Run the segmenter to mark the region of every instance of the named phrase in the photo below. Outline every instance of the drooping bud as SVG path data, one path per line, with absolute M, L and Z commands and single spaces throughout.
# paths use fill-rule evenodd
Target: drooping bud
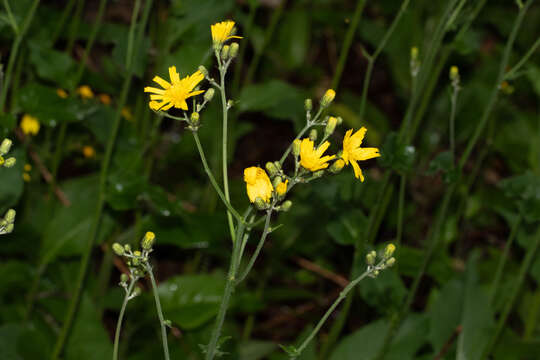
M 313 106 L 312 103 L 312 99 L 308 99 L 310 98 L 306 99 L 305 98 L 304 106 L 306 111 L 311 111 Z
M 227 60 L 229 58 L 230 46 L 228 45 L 224 45 L 221 50 L 221 59 L 223 60 Z
M 9 209 L 6 213 L 4 219 L 9 223 L 14 223 L 16 214 L 16 211 L 13 209 Z
M 288 200 L 282 203 L 280 207 L 281 211 L 287 212 L 288 211 L 289 211 L 292 206 L 292 201 Z
M 146 232 L 142 240 L 141 245 L 144 250 L 151 250 L 153 245 L 155 241 L 155 235 L 153 232 L 149 231 L 147 232 Z
M 273 177 L 277 175 L 279 171 L 275 164 L 272 162 L 267 162 L 265 166 L 266 169 L 270 177 Z
M 235 42 L 233 42 L 230 46 L 229 54 L 230 58 L 235 58 L 238 54 L 239 48 L 239 44 Z
M 0 155 L 4 155 L 8 153 L 9 152 L 12 145 L 12 141 L 10 139 L 6 138 L 2 141 L 2 142 L 0 146 Z
M 9 157 L 11 158 L 6 159 L 4 165 L 7 168 L 13 167 L 15 165 L 16 161 L 17 160 L 13 157 Z
M 330 167 L 330 171 L 333 173 L 339 173 L 343 168 L 345 164 L 344 160 L 340 159 L 337 159 Z
M 201 65 L 198 68 L 198 70 L 202 73 L 205 78 L 207 78 L 209 74 L 208 71 L 205 66 Z
M 112 248 L 115 253 L 119 256 L 125 255 L 124 254 L 124 247 L 118 243 L 113 243 Z
M 394 244 L 388 244 L 385 249 L 383 257 L 386 259 L 389 259 L 393 254 L 396 248 Z
M 293 155 L 296 157 L 298 157 L 300 153 L 301 141 L 300 139 L 297 139 L 293 141 L 292 150 Z
M 336 94 L 334 90 L 332 89 L 328 89 L 323 96 L 320 102 L 320 106 L 323 108 L 327 107 L 331 104 L 334 99 Z
M 334 131 L 336 127 L 338 121 L 336 117 L 331 116 L 331 117 L 328 118 L 326 127 L 325 128 L 324 136 L 327 137 L 331 135 Z
M 309 139 L 313 141 L 314 143 L 317 139 L 318 135 L 318 133 L 316 129 L 311 129 L 311 130 L 309 134 Z
M 205 92 L 204 96 L 204 100 L 208 102 L 209 102 L 213 99 L 215 92 L 214 88 L 210 88 Z

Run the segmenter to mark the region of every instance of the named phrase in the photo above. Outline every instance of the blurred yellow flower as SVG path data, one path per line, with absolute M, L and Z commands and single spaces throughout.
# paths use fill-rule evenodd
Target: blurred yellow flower
M 68 97 L 68 95 L 66 91 L 60 88 L 59 87 L 56 91 L 56 92 L 59 97 L 64 99 Z
M 327 140 L 316 149 L 314 149 L 314 142 L 308 138 L 304 138 L 300 145 L 300 163 L 304 168 L 309 170 L 313 172 L 316 171 L 327 168 L 329 166 L 328 161 L 329 161 L 335 158 L 335 155 L 330 155 L 322 156 L 331 144 Z
M 220 47 L 223 43 L 229 39 L 234 38 L 243 38 L 239 36 L 230 35 L 234 34 L 234 30 L 235 22 L 230 20 L 225 21 L 221 22 L 211 25 L 211 31 L 214 47 Z
M 352 135 L 353 129 L 347 131 L 343 140 L 343 151 L 342 158 L 347 166 L 349 163 L 353 166 L 355 177 L 360 179 L 363 183 L 364 177 L 357 161 L 361 161 L 375 158 L 380 156 L 378 148 L 361 148 L 361 144 L 364 138 L 367 129 L 363 127 L 353 134 Z
M 25 114 L 22 119 L 20 125 L 20 127 L 24 134 L 29 135 L 37 135 L 39 131 L 40 127 L 40 124 L 37 118 L 27 114 Z
M 22 176 L 24 181 L 26 182 L 30 182 L 31 178 L 31 176 L 27 173 L 23 173 Z
M 91 146 L 86 145 L 86 146 L 83 147 L 82 152 L 84 157 L 87 158 L 93 158 L 95 155 L 95 149 Z
M 94 97 L 94 94 L 91 88 L 87 85 L 83 85 L 79 87 L 78 87 L 76 91 L 83 99 L 89 99 Z
M 247 193 L 251 203 L 254 203 L 257 198 L 261 198 L 265 202 L 269 202 L 273 191 L 273 187 L 271 182 L 266 172 L 262 168 L 258 167 L 249 167 L 244 170 L 244 180 L 246 183 Z
M 99 101 L 105 105 L 110 105 L 111 103 L 111 96 L 107 94 L 103 93 L 104 94 L 99 94 L 98 97 Z
M 24 167 L 24 171 L 28 172 L 31 171 L 32 167 L 31 164 L 25 164 Z
M 121 115 L 127 120 L 129 121 L 133 120 L 133 115 L 129 107 L 123 107 L 121 111 Z
M 287 190 L 288 180 L 284 181 L 286 182 L 281 182 L 276 186 L 275 190 L 278 196 L 283 196 L 286 194 Z
M 145 87 L 144 92 L 151 92 L 149 106 L 153 110 L 159 111 L 157 110 L 167 111 L 173 106 L 180 109 L 186 110 L 188 109 L 186 99 L 204 92 L 203 90 L 191 91 L 197 86 L 199 82 L 203 80 L 204 76 L 199 70 L 191 75 L 181 79 L 174 65 L 169 68 L 170 83 L 158 76 L 153 77 L 153 81 L 159 84 L 163 89 L 152 87 Z

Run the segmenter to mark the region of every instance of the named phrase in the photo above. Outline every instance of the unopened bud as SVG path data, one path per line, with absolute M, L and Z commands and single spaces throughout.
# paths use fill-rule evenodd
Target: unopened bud
M 124 251 L 126 252 L 130 252 L 131 250 L 131 246 L 129 244 L 125 244 L 124 247 Z
M 278 196 L 282 197 L 286 194 L 287 190 L 287 186 L 288 180 L 284 181 L 286 182 L 281 182 L 281 181 L 275 186 L 275 190 Z
M 288 211 L 289 211 L 292 206 L 292 201 L 288 200 L 284 202 L 283 202 L 280 207 L 281 211 L 287 212 Z
M 397 260 L 393 257 L 392 257 L 385 262 L 387 263 L 385 263 L 387 267 L 390 267 L 394 265 L 396 261 Z
M 333 173 L 339 173 L 343 168 L 345 164 L 344 160 L 340 159 L 337 159 L 330 167 L 330 171 Z
M 239 44 L 235 42 L 233 42 L 230 46 L 229 54 L 230 58 L 235 58 L 238 54 L 239 48 Z
M 266 169 L 270 177 L 273 177 L 277 175 L 279 171 L 275 164 L 272 162 L 267 162 L 265 166 Z
M 328 89 L 323 96 L 320 103 L 320 106 L 324 108 L 330 105 L 334 99 L 336 94 L 334 90 L 332 89 Z
M 224 45 L 221 50 L 221 59 L 223 60 L 227 60 L 229 58 L 230 46 L 228 45 Z
M 451 66 L 449 73 L 449 78 L 454 82 L 459 81 L 459 70 L 457 66 Z
M 327 124 L 325 128 L 324 136 L 327 137 L 331 135 L 334 131 L 336 127 L 338 121 L 336 117 L 332 117 L 332 116 L 327 120 Z
M 148 250 L 152 249 L 152 247 L 155 241 L 155 235 L 154 233 L 149 231 L 150 232 L 146 232 L 142 240 L 141 245 L 144 250 Z
M 379 275 L 379 270 L 375 270 L 373 273 L 374 278 L 375 277 Z
M 4 165 L 7 168 L 9 168 L 15 165 L 16 161 L 17 160 L 13 157 L 9 157 L 11 158 L 6 159 Z
M 418 58 L 418 52 L 419 52 L 417 47 L 416 46 L 412 46 L 410 51 L 411 61 L 416 61 Z
M 277 176 L 273 179 L 272 184 L 274 188 L 275 189 L 281 182 L 282 184 L 282 178 L 279 176 Z
M 9 223 L 14 223 L 16 214 L 16 211 L 13 209 L 9 209 L 6 213 L 4 219 Z
M 142 291 L 141 287 L 137 286 L 133 289 L 133 297 L 135 297 L 141 295 Z
M 5 233 L 9 234 L 10 233 L 12 232 L 14 228 L 14 225 L 15 224 L 12 223 L 8 224 L 5 228 Z
M 129 276 L 127 274 L 123 273 L 122 273 L 120 277 L 120 281 L 123 283 L 125 283 L 129 280 Z
M 318 135 L 318 133 L 316 129 L 311 129 L 311 130 L 309 134 L 309 139 L 313 141 L 314 143 L 317 139 Z
M 234 101 L 230 99 L 227 101 L 227 108 L 230 108 L 234 106 Z
M 10 139 L 6 138 L 5 138 L 2 142 L 0 146 L 0 155 L 3 155 L 9 152 L 12 145 L 12 141 Z
M 394 244 L 388 244 L 385 249 L 384 253 L 384 257 L 385 259 L 389 259 L 393 254 L 396 248 Z
M 323 176 L 324 172 L 324 170 L 320 170 L 313 173 L 313 178 L 319 178 Z
M 304 106 L 306 111 L 311 111 L 313 106 L 312 103 L 312 99 L 308 99 L 310 98 L 306 99 L 305 98 Z
M 200 116 L 198 112 L 192 112 L 190 117 L 191 125 L 198 125 L 199 123 Z
M 292 150 L 293 155 L 296 157 L 298 157 L 300 153 L 301 141 L 300 139 L 297 139 L 293 141 Z
M 207 78 L 209 74 L 208 71 L 205 66 L 201 65 L 198 68 L 198 70 L 202 73 L 205 78 Z
M 255 204 L 258 210 L 263 210 L 267 209 L 268 205 L 262 198 L 258 197 L 255 200 Z
M 3 156 L 0 155 L 0 166 L 3 166 L 5 162 L 5 158 L 4 160 Z
M 210 88 L 205 92 L 204 96 L 204 100 L 208 102 L 209 102 L 213 99 L 215 92 L 214 88 Z
M 123 255 L 125 251 L 124 252 L 124 247 L 118 243 L 113 243 L 112 248 L 115 253 L 119 256 L 121 256 Z
M 376 253 L 373 251 L 372 251 L 366 255 L 366 263 L 371 266 L 375 264 L 376 257 Z
M 165 320 L 164 321 L 164 325 L 170 328 L 172 327 L 172 323 L 171 320 L 167 320 L 169 319 Z

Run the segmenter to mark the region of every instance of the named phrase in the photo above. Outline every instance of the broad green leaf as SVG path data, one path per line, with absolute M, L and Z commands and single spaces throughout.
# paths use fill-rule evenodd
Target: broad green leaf
M 32 42 L 30 45 L 30 54 L 29 59 L 36 69 L 38 75 L 42 78 L 53 82 L 64 88 L 69 88 L 74 85 L 75 68 L 76 68 L 74 60 L 65 52 L 62 52 L 48 48 L 37 42 Z
M 343 245 L 350 245 L 355 244 L 359 237 L 363 236 L 363 231 L 367 224 L 367 217 L 359 210 L 354 210 L 327 224 L 326 229 L 336 243 Z
M 263 112 L 270 116 L 285 119 L 289 119 L 303 113 L 303 103 L 304 97 L 302 91 L 291 85 L 279 80 L 272 80 L 266 83 L 246 86 L 242 91 L 238 100 L 238 107 L 241 112 L 250 111 L 254 111 Z

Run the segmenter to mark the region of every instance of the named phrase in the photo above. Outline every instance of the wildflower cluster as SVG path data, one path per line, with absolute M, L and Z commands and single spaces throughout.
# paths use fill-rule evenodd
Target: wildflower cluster
M 153 250 L 153 245 L 155 241 L 155 234 L 152 232 L 147 232 L 144 236 L 141 242 L 141 250 L 133 250 L 129 244 L 122 245 L 118 243 L 114 243 L 112 246 L 113 251 L 119 256 L 123 257 L 125 259 L 129 269 L 130 274 L 129 278 L 134 281 L 144 276 L 149 269 L 149 255 Z M 121 286 L 127 290 L 127 282 L 128 278 L 124 276 L 121 282 Z
M 0 167 L 4 167 L 9 168 L 15 165 L 16 161 L 15 157 L 11 157 L 5 158 L 5 157 L 9 152 L 11 148 L 12 144 L 11 140 L 7 138 L 5 138 L 0 145 Z
M 370 252 L 366 255 L 367 271 L 369 276 L 374 278 L 378 276 L 381 270 L 383 270 L 394 265 L 397 260 L 392 256 L 396 248 L 394 244 L 388 244 L 384 250 L 378 254 L 375 250 Z M 377 257 L 379 258 L 379 262 L 377 262 Z

